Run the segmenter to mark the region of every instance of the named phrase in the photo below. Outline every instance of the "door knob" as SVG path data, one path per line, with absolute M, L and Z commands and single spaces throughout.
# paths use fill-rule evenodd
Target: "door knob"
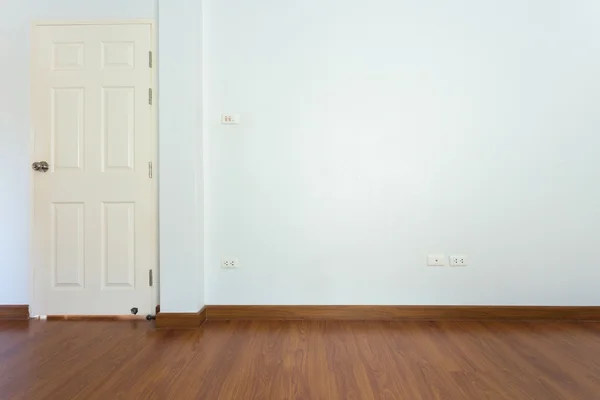
M 49 164 L 45 161 L 39 161 L 41 162 L 36 162 L 32 163 L 32 169 L 36 171 L 47 172 L 49 168 Z

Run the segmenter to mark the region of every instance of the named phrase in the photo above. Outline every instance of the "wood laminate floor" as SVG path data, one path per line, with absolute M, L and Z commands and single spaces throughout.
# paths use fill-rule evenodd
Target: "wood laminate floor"
M 0 322 L 0 399 L 86 399 L 175 399 L 236 399 L 405 399 L 409 400 L 432 399 L 534 399 L 538 400 L 569 399 L 600 400 L 600 323 L 540 322 L 404 322 L 265 321 L 209 322 L 197 330 L 177 331 L 155 331 L 152 324 L 144 321 L 114 322 L 48 321 Z

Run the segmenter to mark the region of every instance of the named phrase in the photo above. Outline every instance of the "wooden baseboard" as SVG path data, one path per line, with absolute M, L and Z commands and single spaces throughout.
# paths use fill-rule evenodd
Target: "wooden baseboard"
M 145 316 L 135 315 L 49 315 L 45 318 L 49 321 L 141 321 L 145 320 Z
M 29 313 L 29 305 L 0 305 L 0 320 L 28 320 L 30 316 Z
M 543 320 L 600 321 L 600 307 L 596 306 L 400 306 L 367 306 L 363 305 L 353 306 L 344 305 L 328 306 L 245 306 L 209 305 L 194 313 L 166 313 L 158 311 L 156 315 L 156 327 L 160 329 L 186 329 L 199 327 L 207 320 L 363 320 L 396 321 L 410 320 L 421 321 L 456 320 Z M 48 315 L 47 320 L 95 321 L 142 320 L 143 316 L 126 315 L 120 316 L 90 315 Z M 0 306 L 0 320 L 29 320 L 29 307 L 25 305 Z
M 301 320 L 305 319 L 318 320 L 369 320 L 392 321 L 415 320 L 427 321 L 450 320 L 561 320 L 584 321 L 600 321 L 600 307 L 520 306 L 362 306 L 341 305 L 337 306 L 244 306 L 210 305 L 206 307 L 207 320 Z
M 205 306 L 201 310 L 195 313 L 177 313 L 159 312 L 156 316 L 156 329 L 187 329 L 200 327 L 207 319 L 207 310 Z

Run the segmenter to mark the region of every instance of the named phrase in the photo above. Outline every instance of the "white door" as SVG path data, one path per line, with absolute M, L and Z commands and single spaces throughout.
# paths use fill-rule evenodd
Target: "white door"
M 155 161 L 156 145 L 149 94 L 152 81 L 152 71 L 149 61 L 151 45 L 151 24 L 63 25 L 35 27 L 32 42 L 32 114 L 34 130 L 34 148 L 32 162 L 48 162 L 48 170 L 44 173 L 44 165 L 34 164 L 34 211 L 32 260 L 34 264 L 35 288 L 34 312 L 44 315 L 114 315 L 127 314 L 136 306 L 141 314 L 151 313 L 152 294 L 149 282 L 149 271 L 157 267 L 157 202 L 156 179 L 150 173 Z

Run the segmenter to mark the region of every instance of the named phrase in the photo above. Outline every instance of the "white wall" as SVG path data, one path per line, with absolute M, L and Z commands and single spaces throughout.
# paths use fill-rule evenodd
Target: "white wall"
M 421 2 L 414 0 L 334 1 L 206 0 L 202 17 L 201 1 L 171 0 L 159 3 L 160 194 L 161 198 L 161 308 L 166 311 L 194 311 L 207 304 L 523 304 L 600 305 L 600 270 L 595 254 L 597 238 L 600 165 L 594 154 L 599 145 L 600 46 L 598 42 L 600 7 L 596 1 L 500 1 L 480 2 L 472 0 Z M 112 19 L 153 18 L 156 1 L 0 0 L 0 182 L 2 186 L 0 228 L 0 304 L 30 303 L 29 234 L 30 218 L 29 31 L 33 19 Z M 469 254 L 470 266 L 462 269 L 424 267 L 426 253 Z M 220 112 L 239 112 L 243 117 L 241 126 L 225 127 L 218 124 Z M 237 270 L 220 270 L 220 257 L 237 256 L 243 266 Z M 202 166 L 204 161 L 205 205 L 202 211 Z M 202 55 L 204 59 L 204 116 L 202 110 Z
M 204 11 L 204 95 L 206 283 L 207 304 L 483 304 L 600 305 L 600 262 L 597 256 L 600 220 L 600 111 L 600 3 L 594 0 L 477 1 L 361 0 L 206 0 Z M 468 254 L 471 264 L 466 268 L 427 268 L 424 263 L 427 253 Z M 220 112 L 242 113 L 242 125 L 229 127 L 219 125 Z M 223 255 L 239 257 L 242 268 L 222 271 L 218 266 Z
M 202 2 L 197 0 L 161 0 L 158 7 L 159 39 L 159 158 L 160 236 L 161 240 L 160 253 L 160 296 L 161 312 L 197 312 L 204 304 L 203 224 L 202 133 Z
M 2 59 L 0 69 L 0 211 L 0 304 L 30 304 L 32 300 L 29 257 L 30 223 L 30 177 L 30 138 L 31 132 L 29 110 L 29 89 L 30 39 L 31 22 L 35 20 L 97 19 L 152 19 L 155 14 L 155 0 L 96 0 L 92 1 L 70 0 L 0 0 L 0 52 Z

